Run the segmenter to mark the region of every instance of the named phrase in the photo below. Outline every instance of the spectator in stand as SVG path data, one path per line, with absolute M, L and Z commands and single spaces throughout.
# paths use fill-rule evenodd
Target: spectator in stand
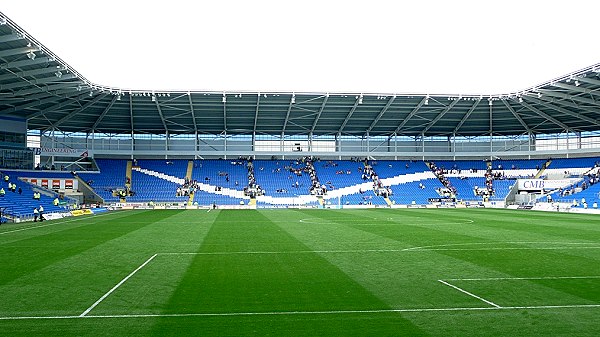
M 4 189 L 5 188 L 0 188 L 0 197 L 4 197 L 6 193 Z

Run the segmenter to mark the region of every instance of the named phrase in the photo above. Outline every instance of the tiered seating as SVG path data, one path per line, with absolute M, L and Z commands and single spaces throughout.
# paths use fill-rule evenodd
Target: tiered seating
M 246 204 L 249 201 L 241 198 L 237 198 L 219 194 L 209 193 L 205 191 L 195 191 L 194 202 L 200 205 L 211 205 L 214 203 L 217 205 L 238 205 L 242 203 Z
M 40 200 L 34 200 L 33 197 L 34 190 L 32 185 L 19 180 L 15 174 L 4 172 L 2 177 L 8 173 L 11 182 L 17 185 L 17 192 L 20 187 L 23 193 L 11 192 L 8 189 L 8 183 L 2 179 L 0 186 L 4 189 L 6 193 L 4 197 L 0 197 L 0 207 L 5 208 L 3 213 L 15 217 L 32 217 L 34 208 L 38 208 L 41 204 L 44 207 L 45 213 L 63 212 L 66 210 L 61 206 L 53 206 L 53 200 L 59 195 L 55 194 L 51 196 L 41 194 Z
M 127 160 L 117 159 L 97 159 L 96 162 L 101 173 L 79 173 L 79 177 L 89 184 L 95 191 L 99 195 L 107 202 L 118 202 L 119 198 L 113 196 L 111 190 L 119 188 L 124 188 L 126 179 Z
M 485 171 L 487 168 L 487 162 L 482 160 L 462 160 L 452 161 L 436 160 L 435 162 L 437 166 L 446 170 L 454 170 L 469 171 L 474 169 L 479 171 L 481 170 Z
M 493 185 L 494 191 L 494 195 L 491 196 L 489 200 L 492 201 L 503 201 L 506 197 L 510 191 L 512 187 L 516 182 L 516 180 L 494 180 Z
M 241 191 L 248 185 L 248 178 L 247 161 L 233 160 L 194 160 L 194 167 L 191 179 L 203 183 Z M 185 175 L 185 171 L 181 176 L 183 178 Z
M 375 194 L 373 190 L 368 190 L 363 193 L 358 193 L 347 195 L 341 198 L 341 204 L 344 205 L 386 205 L 385 199 Z M 331 199 L 332 203 L 337 202 L 337 200 L 332 200 Z
M 332 186 L 337 189 L 362 183 L 361 177 L 364 166 L 362 162 L 348 161 L 319 161 L 314 164 L 316 170 L 321 184 L 325 184 L 330 191 Z
M 439 194 L 436 192 L 436 188 L 442 188 L 444 187 L 440 181 L 436 178 L 432 178 L 396 185 L 392 185 L 391 188 L 393 193 L 390 199 L 396 204 L 412 204 L 413 200 L 417 204 L 427 204 L 429 198 L 440 198 Z M 421 182 L 426 188 L 422 189 L 418 186 Z
M 505 170 L 524 169 L 534 169 L 538 170 L 543 167 L 546 160 L 540 159 L 532 159 L 530 160 L 494 160 L 492 163 L 492 168 L 495 170 L 501 169 Z
M 128 197 L 126 201 L 135 202 L 141 202 L 151 200 L 155 202 L 169 202 L 184 201 L 187 199 L 180 197 L 176 197 L 176 190 L 179 185 L 173 182 L 153 176 L 148 175 L 135 170 L 132 171 L 131 190 L 136 193 L 132 196 Z M 181 178 L 185 177 L 187 168 L 188 160 L 137 160 L 137 167 L 144 169 L 166 174 L 170 176 Z
M 477 187 L 485 187 L 485 177 L 467 177 L 466 179 L 462 179 L 457 177 L 448 177 L 450 182 L 456 189 L 457 198 L 464 200 L 482 200 L 481 196 L 475 195 L 474 190 Z
M 562 159 L 564 158 L 556 159 L 552 159 L 549 168 L 553 169 L 562 168 L 560 169 L 571 168 L 591 168 L 595 166 L 600 162 L 600 158 L 596 157 L 590 158 L 578 158 Z
M 288 169 L 302 169 L 306 164 L 293 160 L 255 160 L 254 167 L 256 180 L 265 192 L 265 197 L 257 199 L 260 206 L 284 206 L 288 204 L 317 205 L 315 198 L 307 198 L 311 184 L 309 175 L 304 173 L 299 176 Z M 390 186 L 393 193 L 390 199 L 397 204 L 427 204 L 429 198 L 439 198 L 436 189 L 443 186 L 423 161 L 379 160 L 369 162 L 385 186 Z M 208 205 L 214 202 L 220 205 L 235 205 L 248 202 L 247 198 L 238 197 L 235 191 L 242 191 L 248 184 L 247 160 L 195 160 L 192 179 L 209 186 L 196 192 L 194 201 L 202 205 Z M 360 168 L 364 167 L 363 162 L 349 161 L 330 161 L 322 160 L 314 163 L 320 183 L 333 187 L 325 198 L 326 203 L 337 204 L 338 197 L 343 205 L 373 204 L 383 205 L 386 201 L 372 192 L 370 181 L 362 181 Z M 185 201 L 185 197 L 176 198 L 175 190 L 186 174 L 187 160 L 154 160 L 138 160 L 138 167 L 165 174 L 171 177 L 156 177 L 136 171 L 132 173 L 132 190 L 136 191 L 136 196 L 128 198 L 129 201 Z M 436 165 L 450 171 L 446 176 L 457 191 L 457 198 L 465 200 L 480 200 L 473 192 L 475 186 L 484 187 L 487 162 L 482 160 L 461 161 L 435 161 Z M 101 195 L 106 196 L 111 188 L 122 188 L 125 182 L 126 160 L 98 160 L 102 174 L 81 173 L 82 178 L 93 181 L 92 185 Z M 510 176 L 519 175 L 530 176 L 545 164 L 546 160 L 497 160 L 492 163 L 495 173 L 499 164 Z M 587 172 L 596 164 L 598 158 L 554 159 L 549 167 L 560 171 Z M 494 180 L 494 195 L 489 200 L 504 200 L 515 180 Z M 589 205 L 596 199 L 600 188 L 599 184 L 565 199 L 589 199 Z M 224 193 L 212 191 L 211 187 L 220 187 L 230 192 Z M 108 195 L 107 200 L 118 201 L 115 197 Z M 420 183 L 426 185 L 424 189 L 418 187 Z M 55 174 L 68 174 L 60 171 Z
M 400 160 L 396 161 L 390 160 L 379 160 L 375 161 L 371 161 L 369 162 L 376 172 L 381 179 L 407 174 L 430 171 L 428 167 L 424 162 L 420 161 L 416 161 Z
M 276 197 L 293 197 L 299 195 L 304 195 L 309 194 L 309 189 L 312 184 L 309 175 L 304 173 L 299 176 L 286 169 L 286 167 L 290 167 L 297 169 L 304 167 L 304 164 L 288 160 L 273 161 L 261 160 L 254 161 L 255 173 L 255 177 L 257 182 L 265 192 L 265 195 Z M 295 186 L 298 181 L 298 187 Z

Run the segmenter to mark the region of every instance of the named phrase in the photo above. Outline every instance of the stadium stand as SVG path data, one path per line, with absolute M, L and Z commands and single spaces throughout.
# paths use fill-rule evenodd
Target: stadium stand
M 573 184 L 552 192 L 551 199 L 566 202 L 576 202 L 582 207 L 581 198 L 585 199 L 589 205 L 598 200 L 600 189 L 595 169 L 599 158 L 577 158 L 573 159 L 538 160 L 495 160 L 489 164 L 496 167 L 492 172 L 492 193 L 488 199 L 476 193 L 477 189 L 486 188 L 487 161 L 438 161 L 433 164 L 439 169 L 444 168 L 442 181 L 423 161 L 393 160 L 368 161 L 368 164 L 383 187 L 389 187 L 389 200 L 379 194 L 372 179 L 364 176 L 366 162 L 351 160 L 318 160 L 313 163 L 315 175 L 328 192 L 322 197 L 325 205 L 352 205 L 427 204 L 430 199 L 449 197 L 440 192 L 449 186 L 455 189 L 455 197 L 461 201 L 503 201 L 509 193 L 517 178 L 524 177 L 531 178 L 549 163 L 543 177 L 547 179 L 570 177 Z M 186 176 L 190 175 L 193 182 L 197 182 L 193 203 L 199 205 L 232 205 L 249 204 L 250 198 L 244 194 L 250 173 L 254 173 L 256 181 L 265 194 L 257 197 L 258 207 L 279 207 L 288 205 L 321 206 L 321 202 L 311 192 L 312 181 L 307 163 L 300 158 L 283 160 L 254 160 L 250 171 L 247 159 L 225 160 L 136 160 L 131 173 L 130 189 L 133 193 L 125 199 L 130 202 L 188 202 L 187 196 L 177 196 L 176 190 L 184 184 Z M 126 188 L 128 159 L 96 159 L 99 172 L 82 172 L 77 175 L 85 181 L 108 203 L 121 201 L 119 197 L 114 195 L 113 190 Z M 57 171 L 21 171 L 14 174 L 19 177 L 42 178 L 72 178 L 74 173 Z M 26 206 L 13 210 L 31 215 L 31 204 L 20 201 Z M 31 191 L 30 185 L 19 181 L 18 185 L 25 191 Z M 47 212 L 55 210 L 51 204 L 45 204 Z M 53 198 L 48 197 L 43 200 L 50 203 Z
M 3 188 L 5 192 L 0 198 L 0 207 L 4 208 L 3 215 L 6 218 L 10 218 L 29 219 L 33 217 L 34 209 L 43 206 L 46 214 L 65 211 L 65 207 L 60 206 L 56 206 L 52 203 L 59 195 L 48 190 L 44 190 L 18 179 L 18 172 L 7 172 L 5 171 L 0 173 L 2 177 L 9 176 L 8 182 L 3 179 L 0 183 L 0 188 Z M 8 187 L 9 183 L 16 185 L 15 192 L 10 191 Z M 34 200 L 34 193 L 39 193 L 39 200 Z M 17 192 L 20 188 L 21 193 Z

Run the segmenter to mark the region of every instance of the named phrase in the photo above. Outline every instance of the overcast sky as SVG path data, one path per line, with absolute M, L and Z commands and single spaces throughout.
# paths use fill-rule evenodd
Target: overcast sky
M 477 1 L 425 1 L 342 1 L 312 0 L 294 1 L 174 0 L 164 1 L 2 0 L 1 11 L 92 82 L 104 85 L 139 90 L 282 91 L 450 94 L 498 94 L 518 91 L 600 62 L 600 44 L 597 39 L 600 0 L 529 1 L 525 0 Z

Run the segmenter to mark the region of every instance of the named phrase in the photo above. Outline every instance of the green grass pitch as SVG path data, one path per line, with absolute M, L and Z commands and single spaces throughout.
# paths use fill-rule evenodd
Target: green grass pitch
M 600 217 L 591 215 L 481 209 L 373 209 L 363 210 L 203 210 L 126 211 L 40 223 L 0 225 L 0 336 L 461 336 L 598 336 L 600 327 Z

